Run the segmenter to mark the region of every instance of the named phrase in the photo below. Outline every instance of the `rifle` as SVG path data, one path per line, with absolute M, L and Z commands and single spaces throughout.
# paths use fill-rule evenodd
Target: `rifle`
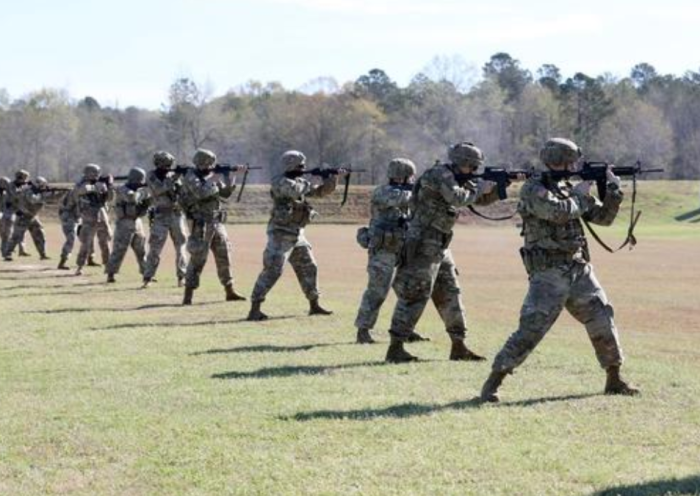
M 503 200 L 507 198 L 507 188 L 513 181 L 518 180 L 520 176 L 530 177 L 532 174 L 532 170 L 507 170 L 502 167 L 485 167 L 484 172 L 480 174 L 476 173 L 455 173 L 455 178 L 460 185 L 464 185 L 468 181 L 476 179 L 481 179 L 485 181 L 490 181 L 496 183 L 499 199 Z
M 348 173 L 345 177 L 344 184 L 343 198 L 341 202 L 341 207 L 345 205 L 347 201 L 349 189 L 350 180 L 352 173 L 361 173 L 367 171 L 363 169 L 352 169 L 349 165 L 348 167 L 334 168 L 325 168 L 317 167 L 313 169 L 301 171 L 300 173 L 304 175 L 311 175 L 318 176 L 324 179 L 324 180 L 339 173 L 340 169 L 344 169 Z
M 234 173 L 241 169 L 243 165 L 232 164 L 226 163 L 218 163 L 210 170 L 216 174 L 227 174 Z M 196 167 L 183 165 L 177 165 L 172 171 L 179 175 L 183 175 L 191 171 L 196 170 Z M 248 166 L 248 170 L 261 170 L 263 167 L 251 167 L 246 164 L 244 166 Z
M 605 198 L 607 190 L 607 176 L 606 172 L 610 164 L 603 161 L 585 161 L 580 170 L 574 171 L 547 171 L 543 175 L 557 181 L 563 179 L 567 179 L 573 177 L 577 177 L 584 181 L 595 181 L 598 195 L 601 201 Z M 661 168 L 642 169 L 642 165 L 639 160 L 632 166 L 613 166 L 611 169 L 614 175 L 622 177 L 632 176 L 634 183 L 636 193 L 636 179 L 637 175 L 651 173 L 661 173 L 665 170 Z

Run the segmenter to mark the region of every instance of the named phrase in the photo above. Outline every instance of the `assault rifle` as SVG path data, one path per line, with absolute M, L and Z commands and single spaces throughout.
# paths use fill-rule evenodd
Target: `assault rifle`
M 216 174 L 221 174 L 225 175 L 236 172 L 241 169 L 243 165 L 230 164 L 226 163 L 218 163 L 213 167 L 212 172 Z M 244 164 L 247 168 L 242 178 L 239 191 L 237 197 L 236 202 L 240 202 L 245 188 L 250 170 L 262 170 L 262 167 L 256 166 L 251 167 L 247 164 Z M 182 165 L 178 165 L 172 170 L 178 175 L 183 175 L 192 170 L 196 170 L 196 167 Z
M 577 177 L 584 181 L 595 181 L 597 189 L 598 196 L 600 200 L 604 200 L 607 190 L 607 176 L 606 172 L 610 164 L 603 161 L 585 161 L 580 169 L 576 171 L 554 171 L 550 170 L 543 173 L 543 177 L 548 177 L 556 181 L 573 177 Z M 631 176 L 636 185 L 636 179 L 637 175 L 652 173 L 661 173 L 665 170 L 661 168 L 643 169 L 640 161 L 638 161 L 632 166 L 613 166 L 611 169 L 614 175 L 621 177 L 627 177 Z
M 324 180 L 334 175 L 337 175 L 341 169 L 347 171 L 347 175 L 345 177 L 344 184 L 343 197 L 341 203 L 341 207 L 345 205 L 347 201 L 349 189 L 350 179 L 352 174 L 366 172 L 364 169 L 352 169 L 350 165 L 347 167 L 332 168 L 324 167 L 325 168 L 318 167 L 308 170 L 301 171 L 300 174 L 318 176 L 324 179 Z
M 496 183 L 499 199 L 503 200 L 507 198 L 507 188 L 513 181 L 517 180 L 522 176 L 528 177 L 532 175 L 532 170 L 507 170 L 502 167 L 485 167 L 484 173 L 455 173 L 455 177 L 458 183 L 462 185 L 471 180 L 480 179 Z

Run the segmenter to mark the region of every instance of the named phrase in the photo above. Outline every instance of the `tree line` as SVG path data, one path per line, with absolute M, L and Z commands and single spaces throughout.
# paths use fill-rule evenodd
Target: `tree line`
M 485 63 L 477 81 L 459 61 L 438 58 L 402 88 L 381 69 L 374 69 L 343 86 L 328 78 L 319 78 L 299 90 L 289 90 L 277 83 L 251 82 L 216 98 L 206 86 L 187 78 L 177 78 L 168 89 L 167 102 L 160 110 L 106 107 L 90 96 L 75 100 L 63 89 L 40 89 L 15 100 L 0 88 L 0 174 L 7 175 L 19 168 L 60 181 L 75 181 L 86 162 L 102 164 L 108 172 L 122 173 L 135 164 L 149 169 L 152 152 L 162 148 L 174 154 L 180 163 L 187 163 L 197 147 L 213 149 L 222 161 L 265 166 L 251 181 L 264 181 L 277 172 L 279 155 L 289 148 L 304 150 L 311 164 L 351 165 L 368 170 L 358 181 L 374 184 L 382 179 L 389 159 L 396 156 L 406 156 L 423 168 L 444 157 L 446 145 L 467 139 L 484 149 L 488 163 L 519 168 L 535 162 L 541 143 L 550 136 L 570 137 L 580 144 L 588 158 L 627 165 L 639 159 L 650 166 L 665 167 L 668 179 L 700 178 L 700 72 L 687 71 L 683 76 L 659 74 L 650 63 L 635 64 L 628 77 L 618 78 L 605 74 L 593 77 L 580 72 L 565 79 L 556 65 L 544 64 L 533 74 L 507 53 L 496 53 Z

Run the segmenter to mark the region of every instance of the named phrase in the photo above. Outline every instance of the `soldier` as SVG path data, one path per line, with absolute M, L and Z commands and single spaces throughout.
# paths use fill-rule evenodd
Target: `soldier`
M 88 164 L 84 169 L 84 176 L 76 185 L 73 191 L 82 222 L 79 235 L 81 244 L 77 259 L 77 266 L 76 275 L 81 275 L 89 255 L 93 251 L 94 239 L 97 235 L 103 265 L 108 264 L 110 249 L 109 244 L 112 238 L 106 206 L 114 199 L 113 180 L 111 175 L 100 177 L 101 167 L 96 164 Z
M 15 201 L 15 211 L 16 219 L 13 232 L 6 249 L 5 260 L 12 261 L 11 255 L 24 238 L 26 232 L 29 232 L 42 261 L 50 259 L 46 253 L 46 237 L 42 224 L 37 217 L 38 212 L 43 208 L 45 201 L 43 192 L 48 186 L 47 180 L 38 176 L 34 184 L 26 182 L 21 184 L 15 182 L 16 188 L 14 193 Z M 24 171 L 19 171 L 18 179 L 22 178 L 26 181 L 30 175 Z
M 65 241 L 62 247 L 59 263 L 57 268 L 61 270 L 69 270 L 67 263 L 68 259 L 72 253 L 76 238 L 80 219 L 77 202 L 72 190 L 64 195 L 59 206 L 59 217 Z
M 147 213 L 149 202 L 149 195 L 146 186 L 146 173 L 142 168 L 135 167 L 130 170 L 125 184 L 116 188 L 115 193 L 115 201 L 116 223 L 113 246 L 105 271 L 107 275 L 107 283 L 115 283 L 115 276 L 119 271 L 125 255 L 130 246 L 133 250 L 138 262 L 140 273 L 143 274 L 145 269 L 145 249 L 146 239 L 141 218 Z
M 6 254 L 9 242 L 12 236 L 15 220 L 15 205 L 14 197 L 15 185 L 7 176 L 0 178 L 0 190 L 2 201 L 2 219 L 0 219 L 0 253 L 4 257 Z M 20 185 L 24 183 L 29 179 L 29 173 L 23 170 L 17 172 L 16 177 L 24 176 L 19 181 Z M 29 256 L 25 249 L 24 239 L 19 243 L 19 256 Z M 12 256 L 12 253 L 8 253 L 7 256 Z
M 386 298 L 390 289 L 404 239 L 406 222 L 409 216 L 409 207 L 416 168 L 413 162 L 404 158 L 395 158 L 389 163 L 388 170 L 389 183 L 374 189 L 371 200 L 371 218 L 369 228 L 365 233 L 366 239 L 363 243 L 369 251 L 367 270 L 369 276 L 367 288 L 364 292 L 355 322 L 357 333 L 356 341 L 360 344 L 367 344 L 375 342 L 370 333 L 376 323 L 380 309 Z
M 437 164 L 422 175 L 414 188 L 412 204 L 413 214 L 408 226 L 403 253 L 393 286 L 398 297 L 390 329 L 391 341 L 386 357 L 387 362 L 397 363 L 418 360 L 406 351 L 404 345 L 431 297 L 445 325 L 452 342 L 450 360 L 479 361 L 485 359 L 467 348 L 464 342 L 466 334 L 466 316 L 462 302 L 456 267 L 449 246 L 458 214 L 457 208 L 475 204 L 486 205 L 498 199 L 495 183 L 479 179 L 459 183 L 456 175 L 474 173 L 483 162 L 484 156 L 480 149 L 471 143 L 463 142 L 449 147 L 450 164 Z
M 154 170 L 149 173 L 147 182 L 153 203 L 152 218 L 148 243 L 149 248 L 143 280 L 143 287 L 147 288 L 154 278 L 160 262 L 160 255 L 169 235 L 173 241 L 176 257 L 176 272 L 179 288 L 183 285 L 187 264 L 186 244 L 187 240 L 187 229 L 184 216 L 178 202 L 179 192 L 182 186 L 181 178 L 169 169 L 176 163 L 174 158 L 170 153 L 159 151 L 153 155 Z
M 338 174 L 324 179 L 322 184 L 314 185 L 303 177 L 306 161 L 305 154 L 292 150 L 282 154 L 281 161 L 284 172 L 272 179 L 271 191 L 273 206 L 267 231 L 268 241 L 263 257 L 263 269 L 257 280 L 251 296 L 252 304 L 247 319 L 251 321 L 267 320 L 268 316 L 261 311 L 262 302 L 282 274 L 285 263 L 288 259 L 310 304 L 309 315 L 329 315 L 333 313 L 321 307 L 319 303 L 319 292 L 317 278 L 318 267 L 312 255 L 311 246 L 304 235 L 304 228 L 312 219 L 316 213 L 306 200 L 307 197 L 325 197 L 335 190 L 338 178 L 347 175 L 347 171 L 340 169 Z
M 191 233 L 187 242 L 187 248 L 190 254 L 190 260 L 186 270 L 183 305 L 191 305 L 194 291 L 199 285 L 201 274 L 206 262 L 209 249 L 213 253 L 219 279 L 226 291 L 226 301 L 240 301 L 246 299 L 234 290 L 231 262 L 230 244 L 225 226 L 226 214 L 226 201 L 232 194 L 235 188 L 235 178 L 228 171 L 221 177 L 213 171 L 217 159 L 213 152 L 203 149 L 197 149 L 192 160 L 196 169 L 188 172 L 183 181 L 181 202 L 191 223 Z M 246 171 L 246 166 L 240 166 L 236 172 L 242 173 Z
M 606 394 L 636 395 L 640 392 L 621 379 L 620 372 L 623 356 L 613 318 L 613 309 L 593 272 L 587 242 L 581 220 L 607 226 L 614 221 L 623 198 L 619 179 L 608 168 L 607 179 L 607 193 L 602 203 L 590 195 L 591 182 L 585 181 L 573 186 L 569 182 L 553 180 L 546 172 L 531 177 L 521 189 L 518 209 L 523 221 L 522 234 L 525 241 L 521 253 L 529 279 L 529 288 L 521 310 L 519 328 L 509 338 L 494 360 L 492 372 L 482 388 L 481 397 L 483 401 L 499 402 L 498 390 L 504 378 L 525 360 L 552 326 L 564 308 L 577 320 L 585 325 L 600 365 L 607 371 Z M 568 139 L 554 138 L 546 142 L 540 153 L 541 161 L 549 171 L 570 171 L 581 155 L 579 147 Z

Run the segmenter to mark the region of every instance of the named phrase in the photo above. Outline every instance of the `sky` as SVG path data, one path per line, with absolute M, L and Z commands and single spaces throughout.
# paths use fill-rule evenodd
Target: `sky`
M 253 80 L 282 83 L 286 89 L 299 89 L 318 77 L 330 77 L 341 83 L 354 80 L 376 67 L 383 70 L 403 87 L 436 57 L 460 61 L 477 78 L 483 65 L 494 53 L 507 52 L 533 72 L 544 63 L 559 66 L 565 78 L 581 71 L 593 77 L 605 73 L 624 78 L 639 61 L 652 64 L 662 74 L 700 70 L 700 2 L 687 0 L 557 0 L 492 0 L 479 2 L 470 0 L 68 0 L 0 0 L 0 85 L 13 99 L 45 87 L 68 89 L 72 98 L 95 97 L 102 105 L 158 109 L 166 102 L 169 85 L 180 76 L 190 78 L 219 95 Z

